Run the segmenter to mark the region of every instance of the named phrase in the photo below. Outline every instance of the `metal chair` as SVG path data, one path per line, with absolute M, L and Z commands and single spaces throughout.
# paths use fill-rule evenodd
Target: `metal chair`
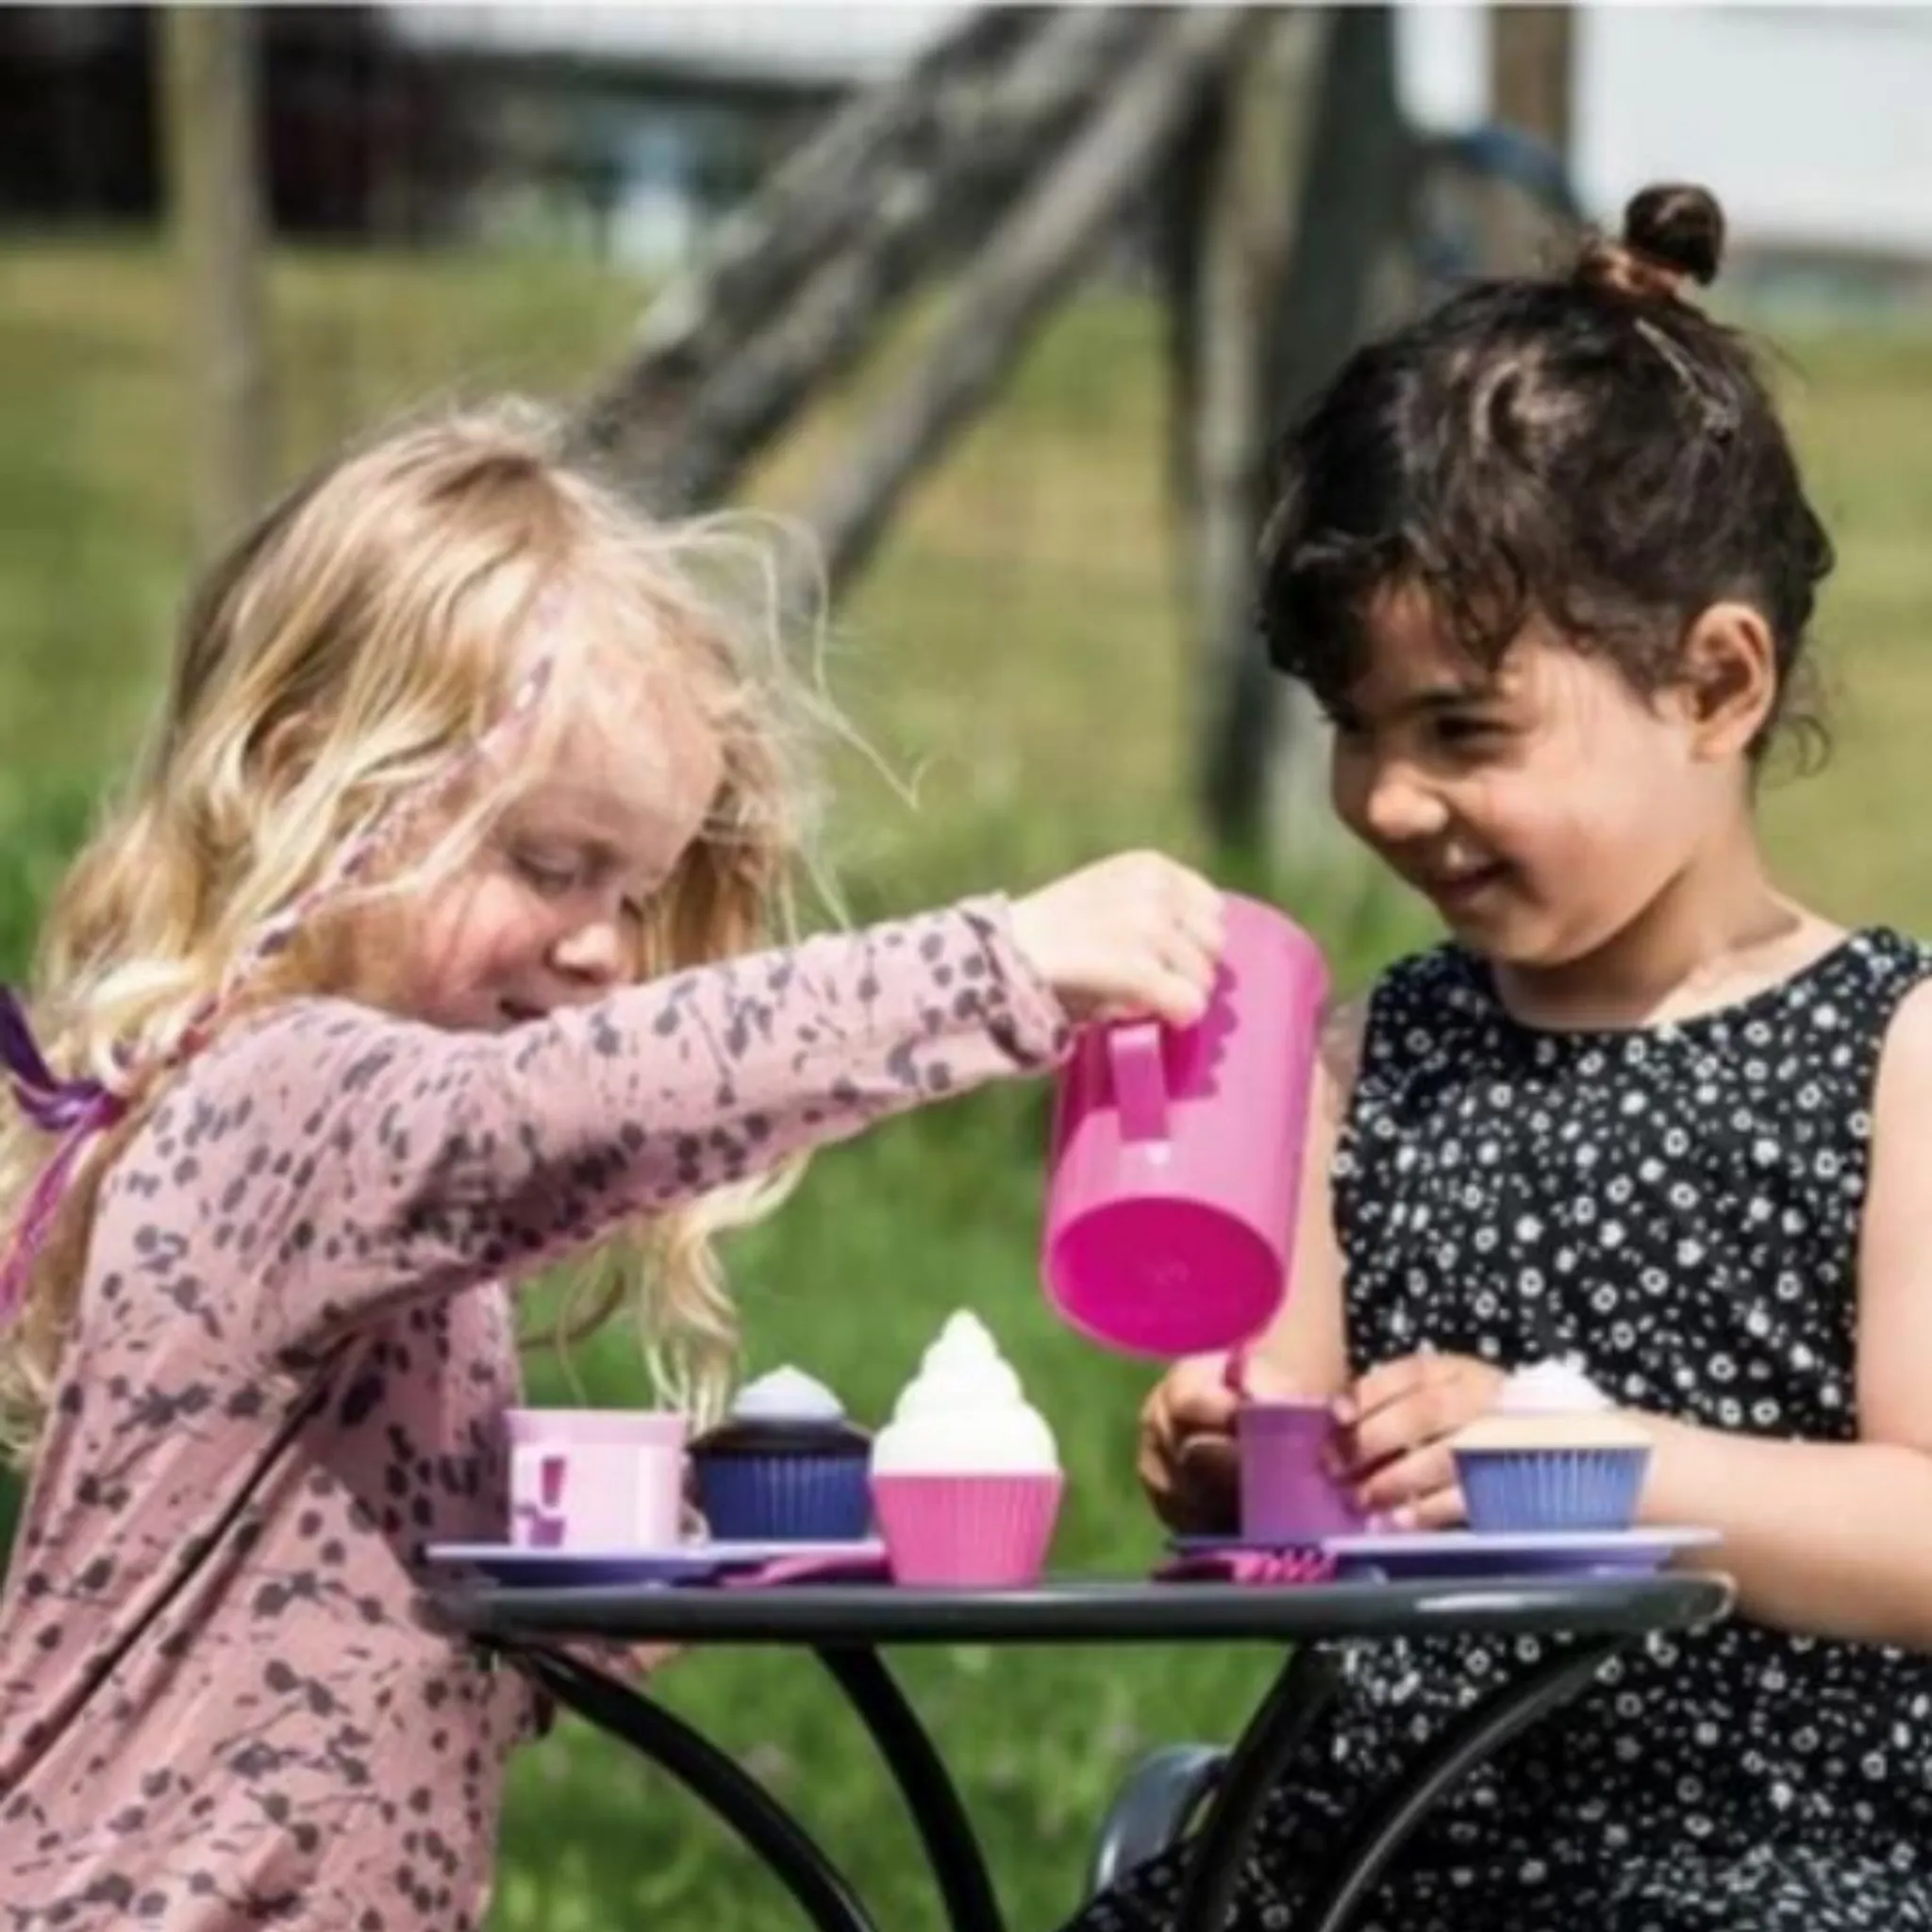
M 1136 1765 L 1103 1819 L 1087 1876 L 1087 1895 L 1090 1899 L 1106 1890 L 1130 1870 L 1177 1844 L 1218 1783 L 1229 1756 L 1224 1748 L 1200 1744 L 1178 1744 L 1155 1750 Z

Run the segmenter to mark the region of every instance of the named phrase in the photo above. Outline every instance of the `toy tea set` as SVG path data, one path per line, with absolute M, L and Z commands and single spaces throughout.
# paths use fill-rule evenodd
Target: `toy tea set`
M 853 1425 L 832 1391 L 789 1368 L 746 1386 L 724 1423 L 688 1441 L 684 1418 L 664 1412 L 522 1409 L 510 1413 L 511 1519 L 506 1544 L 433 1546 L 429 1557 L 525 1584 L 877 1582 L 933 1588 L 1026 1588 L 1042 1575 L 1065 1485 L 1052 1432 L 978 1318 L 962 1311 L 949 1318 L 874 1437 Z M 1227 945 L 1209 1010 L 1191 1028 L 1139 1023 L 1088 1029 L 1060 1077 L 1041 1260 L 1047 1296 L 1066 1323 L 1099 1344 L 1154 1358 L 1240 1349 L 1268 1325 L 1291 1290 L 1291 1238 L 1326 973 L 1314 942 L 1273 908 L 1230 895 Z M 1510 1377 L 1495 1408 L 1451 1441 L 1471 1526 L 1452 1532 L 1382 1530 L 1324 1470 L 1331 1421 L 1325 1403 L 1243 1400 L 1237 1412 L 1241 1518 L 1237 1537 L 1180 1538 L 1162 1575 L 1294 1583 L 1336 1574 L 1386 1577 L 1640 1573 L 1712 1536 L 1704 1530 L 1633 1526 L 1649 1445 L 1576 1372 L 1547 1362 Z M 686 1496 L 694 1492 L 705 1534 L 686 1532 Z

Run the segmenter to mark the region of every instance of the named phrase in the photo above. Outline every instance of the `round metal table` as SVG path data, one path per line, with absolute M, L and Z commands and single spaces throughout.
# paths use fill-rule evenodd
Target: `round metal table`
M 1556 1637 L 1564 1641 L 1478 1705 L 1372 1806 L 1314 1892 L 1296 1932 L 1343 1932 L 1395 1854 L 1442 1792 L 1515 1734 L 1584 1689 L 1609 1657 L 1650 1633 L 1704 1625 L 1728 1611 L 1730 1584 L 1713 1574 L 1671 1572 L 1656 1575 L 1394 1583 L 1364 1581 L 1283 1586 L 1065 1580 L 1016 1591 L 930 1591 L 880 1584 L 738 1589 L 642 1586 L 540 1589 L 459 1582 L 434 1594 L 439 1615 L 529 1674 L 559 1702 L 675 1774 L 766 1862 L 820 1932 L 871 1932 L 874 1924 L 847 1881 L 796 1820 L 731 1758 L 662 1705 L 569 1655 L 571 1640 L 794 1646 L 812 1650 L 858 1712 L 907 1801 L 955 1932 L 1005 1932 L 980 1843 L 937 1748 L 878 1655 L 881 1645 L 1277 1641 L 1292 1649 L 1235 1745 L 1191 1845 L 1191 1865 L 1175 1932 L 1212 1932 L 1224 1924 L 1243 1857 L 1269 1789 L 1322 1716 L 1337 1680 L 1337 1647 L 1401 1637 Z

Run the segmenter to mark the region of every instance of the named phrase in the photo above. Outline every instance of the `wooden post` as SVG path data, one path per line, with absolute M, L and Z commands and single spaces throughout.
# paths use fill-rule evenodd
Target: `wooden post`
M 161 18 L 160 115 L 168 201 L 179 272 L 181 338 L 190 403 L 191 496 L 196 554 L 207 558 L 260 507 L 270 487 L 272 439 L 264 317 L 263 228 L 258 144 L 254 16 L 245 7 L 174 6 Z
M 1106 93 L 1153 31 L 1153 16 L 1142 9 L 1073 9 L 1050 17 L 1006 71 L 957 89 L 940 85 L 924 138 L 896 158 L 877 154 L 871 167 L 831 189 L 841 240 L 817 262 L 800 264 L 784 298 L 729 315 L 715 307 L 707 349 L 708 368 L 668 382 L 664 364 L 639 357 L 584 414 L 585 431 L 616 463 L 637 493 L 661 514 L 708 507 L 728 495 L 747 465 L 879 339 L 911 288 L 941 262 L 974 248 L 1058 149 L 1070 120 Z M 831 212 L 821 208 L 817 219 L 833 226 Z
M 864 565 L 905 487 L 989 398 L 1024 351 L 1041 317 L 1080 274 L 1200 102 L 1252 22 L 1241 8 L 1176 9 L 1164 17 L 1158 34 L 1073 137 L 1052 169 L 995 232 L 962 280 L 935 339 L 918 367 L 869 423 L 855 456 L 835 473 L 808 512 L 836 592 Z
M 1255 417 L 1270 441 L 1360 340 L 1368 325 L 1376 268 L 1400 218 L 1407 138 L 1396 94 L 1392 16 L 1387 7 L 1358 7 L 1298 15 L 1319 40 L 1282 43 L 1279 94 L 1257 93 L 1249 108 L 1289 156 L 1268 200 L 1291 252 L 1270 284 Z M 1203 500 L 1199 557 L 1204 684 L 1197 786 L 1211 831 L 1224 850 L 1276 863 L 1325 862 L 1343 846 L 1325 798 L 1326 733 L 1307 693 L 1286 684 L 1267 663 L 1247 614 L 1266 476 L 1256 471 L 1255 496 L 1238 512 L 1239 483 L 1222 482 Z M 1241 295 L 1214 293 L 1224 320 L 1195 324 L 1201 344 L 1196 383 L 1205 475 L 1224 464 L 1235 477 L 1256 461 L 1255 452 L 1224 454 L 1241 406 L 1235 385 L 1241 359 L 1232 343 L 1244 330 Z M 1235 258 L 1243 224 L 1237 200 L 1203 219 L 1230 226 L 1230 238 L 1204 246 L 1201 297 L 1234 273 L 1216 258 Z M 1226 559 L 1237 554 L 1232 519 L 1244 522 L 1249 569 L 1244 582 Z M 1230 191 L 1242 175 L 1224 171 Z
M 1491 119 L 1535 136 L 1567 162 L 1570 157 L 1573 132 L 1574 9 L 1563 5 L 1492 6 L 1489 11 L 1491 34 Z
M 1185 279 L 1172 291 L 1178 313 L 1176 477 L 1186 526 L 1186 576 L 1197 669 L 1193 755 L 1202 807 L 1223 850 L 1271 843 L 1276 825 L 1262 821 L 1253 759 L 1274 750 L 1282 695 L 1263 664 L 1254 616 L 1256 547 L 1265 491 L 1270 424 L 1267 358 L 1294 235 L 1283 213 L 1296 203 L 1309 116 L 1306 105 L 1322 52 L 1321 22 L 1312 12 L 1274 15 L 1248 58 L 1231 67 L 1199 139 L 1195 175 L 1177 212 L 1183 251 L 1174 267 Z
M 993 75 L 1036 30 L 1031 11 L 988 7 L 969 14 L 898 77 L 858 93 L 790 156 L 758 192 L 723 223 L 695 268 L 675 279 L 646 310 L 625 361 L 581 404 L 578 429 L 586 442 L 640 480 L 641 493 L 650 498 L 662 445 L 680 437 L 684 414 L 700 387 L 730 368 L 745 335 L 780 312 L 808 277 L 839 255 L 876 213 L 881 180 L 905 173 L 933 142 L 937 119 L 949 90 Z
M 1563 5 L 1491 6 L 1490 71 L 1491 120 L 1534 138 L 1566 166 L 1572 157 L 1574 10 Z M 1539 271 L 1551 240 L 1547 216 L 1508 185 L 1496 182 L 1485 198 L 1480 213 L 1488 270 L 1498 275 Z

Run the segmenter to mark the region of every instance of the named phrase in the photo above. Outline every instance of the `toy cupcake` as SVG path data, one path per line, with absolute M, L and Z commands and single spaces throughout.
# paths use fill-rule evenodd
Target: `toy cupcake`
M 962 1311 L 952 1316 L 924 1355 L 918 1374 L 900 1394 L 892 1419 L 876 1436 L 872 1457 L 872 1492 L 895 1582 L 911 1586 L 1023 1588 L 1039 1580 L 1051 1541 L 1064 1486 L 1053 1436 L 1041 1415 L 1024 1400 L 1019 1379 L 978 1318 Z
M 724 1422 L 694 1440 L 689 1455 L 701 1508 L 712 1538 L 719 1541 L 841 1541 L 863 1538 L 871 1525 L 868 1477 L 871 1439 L 848 1422 L 837 1395 L 810 1376 L 786 1366 L 741 1389 Z
M 1619 1531 L 1631 1527 L 1648 1468 L 1652 1446 L 1640 1425 L 1616 1412 L 1608 1399 L 1569 1364 L 1549 1360 L 1509 1376 L 1492 1411 L 1457 1432 L 1450 1444 L 1472 1528 L 1480 1532 L 1553 1531 Z

